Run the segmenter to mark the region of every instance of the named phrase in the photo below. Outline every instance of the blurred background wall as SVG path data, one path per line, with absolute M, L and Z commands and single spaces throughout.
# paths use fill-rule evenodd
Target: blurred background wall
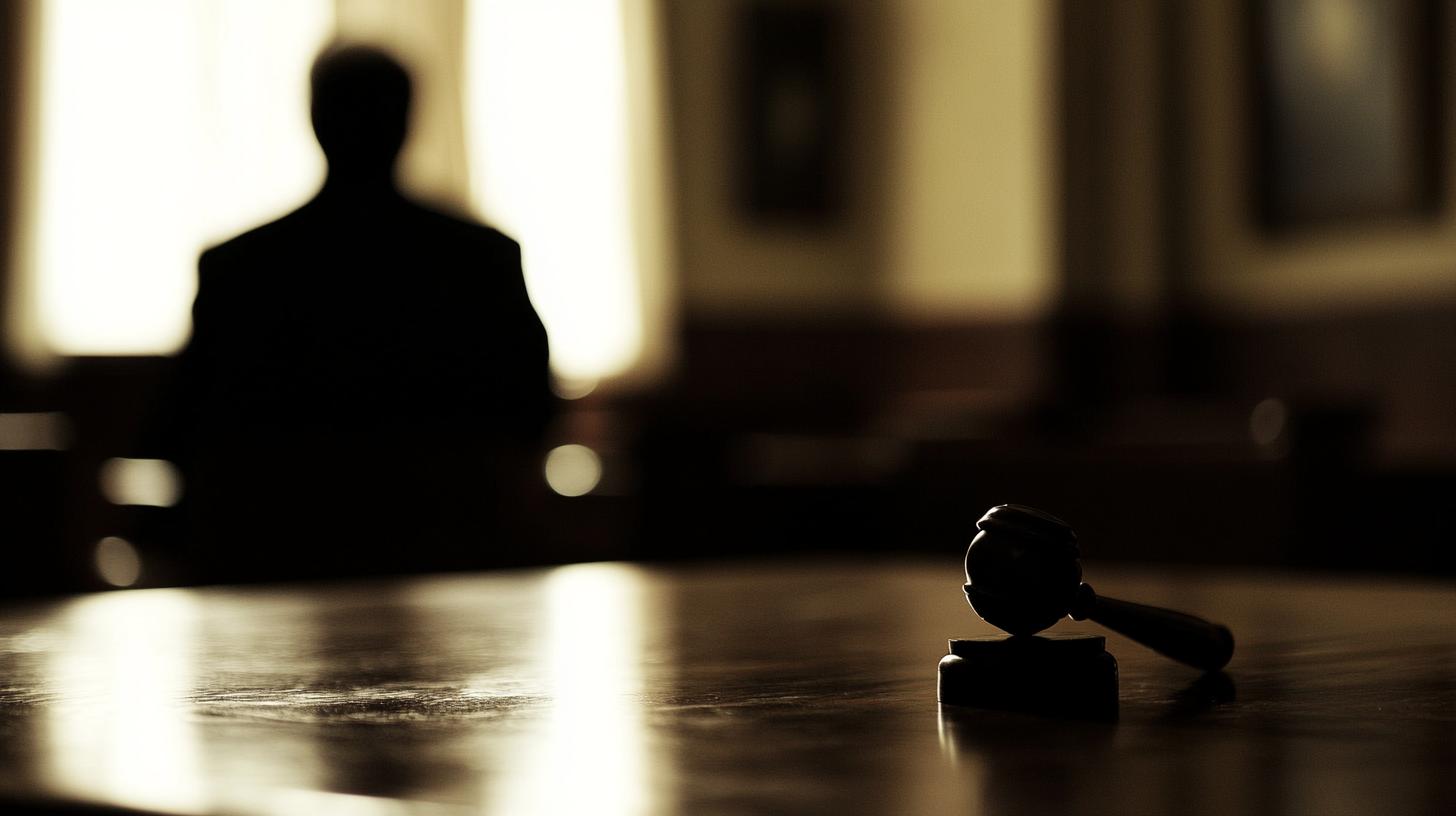
M 959 549 L 987 505 L 1010 501 L 1043 505 L 1075 524 L 1092 558 L 1449 572 L 1456 523 L 1456 208 L 1452 208 L 1451 8 L 1442 0 L 1289 0 L 1162 3 L 1151 0 L 884 0 L 622 0 L 617 3 L 347 0 L 289 3 L 112 4 L 56 0 L 2 6 L 6 365 L 0 377 L 0 499 L 15 560 L 10 592 L 188 581 L 189 565 L 171 555 L 167 500 L 186 488 L 133 448 L 135 431 L 184 333 L 196 251 L 306 198 L 322 170 L 306 129 L 305 69 L 331 36 L 381 43 L 413 65 L 421 91 L 402 178 L 415 193 L 497 224 L 524 242 L 529 289 L 548 326 L 565 410 L 542 457 L 552 541 L 540 561 Z M 146 245 L 102 241 L 114 212 L 144 220 Z M 46 308 L 59 308 L 98 339 L 76 344 L 46 328 Z M 107 340 L 110 325 L 135 327 L 145 342 Z

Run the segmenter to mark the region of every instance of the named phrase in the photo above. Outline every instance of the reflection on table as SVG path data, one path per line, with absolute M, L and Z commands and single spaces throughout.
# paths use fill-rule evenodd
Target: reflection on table
M 949 637 L 990 633 L 960 599 L 957 565 L 952 561 L 766 563 L 665 569 L 621 564 L 340 584 L 110 593 L 8 608 L 0 632 L 0 788 L 17 799 L 88 802 L 169 812 L 753 812 L 1449 812 L 1456 801 L 1450 761 L 1456 757 L 1456 595 L 1445 585 L 1088 569 L 1102 591 L 1197 611 L 1234 627 L 1240 647 L 1226 675 L 1203 677 L 1114 636 L 1108 642 L 1122 667 L 1121 716 L 1116 724 L 1078 723 L 936 705 L 935 667 Z

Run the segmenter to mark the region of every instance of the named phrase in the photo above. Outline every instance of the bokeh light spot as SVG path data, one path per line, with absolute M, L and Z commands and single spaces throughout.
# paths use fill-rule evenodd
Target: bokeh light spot
M 1288 409 L 1284 401 L 1276 398 L 1267 398 L 1256 404 L 1250 415 L 1249 428 L 1252 441 L 1261 446 L 1271 446 L 1283 437 L 1288 419 Z
M 591 394 L 597 388 L 598 380 L 594 378 L 584 377 L 569 377 L 557 376 L 552 378 L 552 390 L 560 399 L 573 400 L 581 399 Z
M 101 492 L 108 501 L 115 505 L 172 507 L 180 499 L 182 491 L 182 478 L 176 466 L 167 460 L 152 459 L 110 458 L 101 465 L 99 476 Z
M 134 585 L 140 577 L 142 564 L 139 554 L 133 545 L 125 539 L 109 535 L 98 542 L 95 554 L 95 562 L 98 573 L 107 584 L 116 587 L 128 587 Z
M 574 497 L 588 494 L 599 485 L 602 474 L 602 464 L 597 452 L 581 444 L 567 444 L 551 450 L 545 459 L 545 478 L 551 489 L 562 496 Z

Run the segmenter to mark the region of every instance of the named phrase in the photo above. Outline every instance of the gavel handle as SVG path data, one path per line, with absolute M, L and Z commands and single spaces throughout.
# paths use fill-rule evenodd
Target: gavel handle
M 1090 619 L 1171 658 L 1205 671 L 1216 671 L 1226 665 L 1232 656 L 1234 645 L 1233 635 L 1228 628 L 1191 615 L 1161 608 L 1096 595 L 1088 585 L 1084 584 L 1081 602 L 1071 615 L 1076 619 Z

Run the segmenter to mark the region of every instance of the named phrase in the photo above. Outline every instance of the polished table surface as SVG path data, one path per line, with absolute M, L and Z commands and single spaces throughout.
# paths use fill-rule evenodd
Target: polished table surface
M 1456 813 L 1456 589 L 1432 582 L 1118 569 L 1087 563 L 1088 578 L 1102 593 L 1199 612 L 1233 627 L 1239 647 L 1225 675 L 1204 678 L 1118 637 L 1108 638 L 1122 675 L 1120 719 L 1110 725 L 938 706 L 935 668 L 949 637 L 990 633 L 964 604 L 957 554 L 940 562 L 831 560 L 665 568 L 614 564 L 326 585 L 133 591 L 8 606 L 0 624 L 0 791 L 14 801 L 91 803 L 164 812 L 475 813 Z M 1096 631 L 1066 620 L 1056 630 Z

